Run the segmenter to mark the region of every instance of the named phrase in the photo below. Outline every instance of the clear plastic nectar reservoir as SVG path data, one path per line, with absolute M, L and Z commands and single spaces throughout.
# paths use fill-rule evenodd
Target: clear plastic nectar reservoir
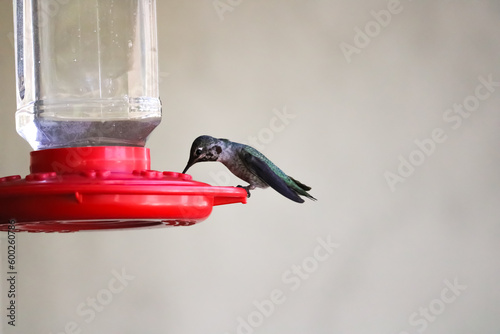
M 148 136 L 161 120 L 161 104 L 159 97 L 157 59 L 156 0 L 14 0 L 14 12 L 16 43 L 16 87 L 17 101 L 16 124 L 18 132 L 35 150 L 79 146 L 144 146 Z

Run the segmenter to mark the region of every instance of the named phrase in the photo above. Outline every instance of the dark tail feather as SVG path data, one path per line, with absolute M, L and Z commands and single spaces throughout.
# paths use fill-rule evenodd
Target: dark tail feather
M 301 188 L 306 191 L 312 190 L 310 189 L 312 188 L 308 186 L 295 179 L 291 177 L 289 178 L 291 179 Z
M 303 195 L 308 198 L 314 201 L 318 200 L 317 199 L 306 192 L 303 194 Z
M 290 177 L 291 180 L 295 183 L 298 188 L 294 190 L 297 192 L 297 193 L 310 199 L 316 201 L 317 199 L 310 195 L 310 194 L 306 192 L 312 189 L 308 186 L 304 184 L 297 180 Z

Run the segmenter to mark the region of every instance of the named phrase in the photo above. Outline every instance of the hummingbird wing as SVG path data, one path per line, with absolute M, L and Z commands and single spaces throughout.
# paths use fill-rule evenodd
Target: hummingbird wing
M 240 158 L 247 168 L 263 181 L 278 192 L 291 200 L 302 204 L 304 201 L 295 191 L 288 186 L 284 179 L 289 177 L 262 154 L 256 150 L 248 146 L 247 146 L 239 152 Z

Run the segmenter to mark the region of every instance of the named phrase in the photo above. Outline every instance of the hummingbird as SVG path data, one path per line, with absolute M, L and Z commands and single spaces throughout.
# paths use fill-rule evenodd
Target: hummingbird
M 271 187 L 284 196 L 295 202 L 302 203 L 305 201 L 299 195 L 304 196 L 312 200 L 317 200 L 307 192 L 312 188 L 287 175 L 264 155 L 256 149 L 250 146 L 225 139 L 203 135 L 196 138 L 191 146 L 189 159 L 182 173 L 186 173 L 188 169 L 196 163 L 207 161 L 218 161 L 222 163 L 236 176 L 250 184 L 246 186 L 237 185 L 247 191 L 247 197 L 250 197 L 250 190 L 257 188 L 264 188 Z

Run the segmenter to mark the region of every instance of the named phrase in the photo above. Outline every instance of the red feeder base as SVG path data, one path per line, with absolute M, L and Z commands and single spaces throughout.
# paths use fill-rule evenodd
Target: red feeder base
M 12 225 L 16 231 L 43 232 L 69 232 L 89 230 L 95 230 L 160 227 L 167 226 L 187 226 L 203 221 L 210 215 L 213 206 L 234 203 L 246 203 L 246 190 L 235 187 L 217 187 L 192 180 L 190 175 L 174 172 L 163 172 L 150 170 L 150 162 L 149 149 L 140 147 L 83 147 L 52 149 L 31 152 L 30 174 L 23 179 L 18 175 L 0 178 L 0 231 L 7 231 Z

